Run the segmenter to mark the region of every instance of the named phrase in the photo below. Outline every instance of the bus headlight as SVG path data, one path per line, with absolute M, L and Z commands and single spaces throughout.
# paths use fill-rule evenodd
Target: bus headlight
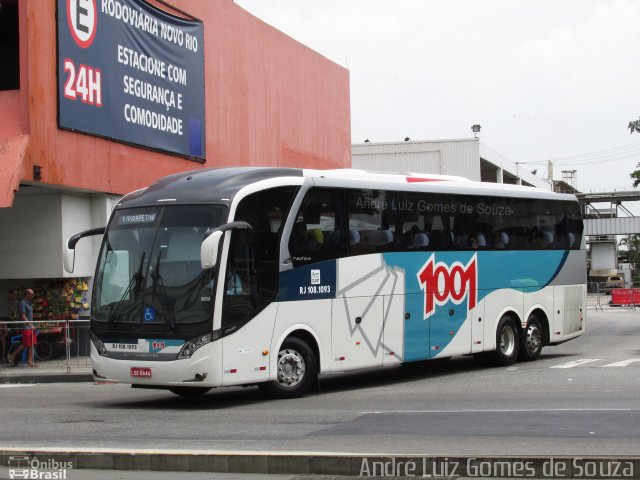
M 104 344 L 96 335 L 92 333 L 91 336 L 91 340 L 95 347 L 99 355 L 103 356 L 107 356 L 108 352 Z
M 213 338 L 212 334 L 209 333 L 192 339 L 186 342 L 178 355 L 178 359 L 186 359 L 190 358 L 198 349 L 207 344 L 212 342 Z

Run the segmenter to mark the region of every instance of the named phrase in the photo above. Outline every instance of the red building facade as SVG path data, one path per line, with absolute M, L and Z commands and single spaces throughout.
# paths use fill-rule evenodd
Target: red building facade
M 3 0 L 3 16 L 16 10 L 19 41 L 19 89 L 0 90 L 0 207 L 10 207 L 21 182 L 58 187 L 122 194 L 144 186 L 165 175 L 194 168 L 240 165 L 301 166 L 313 168 L 336 168 L 350 166 L 349 76 L 346 70 L 252 16 L 229 0 L 171 0 L 174 10 L 161 3 L 155 5 L 177 16 L 180 9 L 201 20 L 204 26 L 206 141 L 206 162 L 202 165 L 191 160 L 84 134 L 57 129 L 56 1 L 52 0 Z M 38 166 L 39 175 L 34 180 L 34 166 Z
M 348 168 L 351 162 L 349 77 L 348 71 L 249 14 L 230 0 L 187 0 L 149 1 L 154 7 L 181 18 L 194 17 L 202 22 L 204 33 L 204 129 L 205 157 L 203 162 L 154 149 L 153 144 L 146 148 L 58 127 L 59 103 L 59 77 L 57 17 L 61 0 L 1 0 L 0 17 L 0 163 L 0 320 L 10 307 L 3 292 L 31 286 L 38 279 L 57 279 L 69 276 L 62 268 L 62 248 L 67 238 L 78 231 L 105 225 L 111 210 L 121 195 L 148 185 L 166 175 L 193 169 L 230 166 L 289 166 L 313 168 Z M 98 248 L 98 240 L 86 240 L 85 245 L 79 245 L 74 276 L 86 278 L 90 284 Z M 100 10 L 104 0 L 64 0 L 63 5 L 92 3 Z

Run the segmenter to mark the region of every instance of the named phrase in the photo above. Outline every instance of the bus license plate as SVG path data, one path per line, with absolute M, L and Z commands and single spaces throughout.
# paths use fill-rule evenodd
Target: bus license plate
M 136 377 L 151 378 L 152 376 L 151 368 L 143 367 L 131 367 L 130 372 L 131 377 Z

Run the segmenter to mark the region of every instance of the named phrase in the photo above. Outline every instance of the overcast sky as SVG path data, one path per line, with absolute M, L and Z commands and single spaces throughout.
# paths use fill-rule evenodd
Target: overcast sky
M 577 187 L 582 190 L 633 189 L 629 174 L 640 160 L 640 133 L 629 134 L 627 124 L 640 116 L 640 0 L 234 0 L 244 9 L 350 71 L 352 142 L 399 141 L 408 136 L 413 140 L 433 140 L 472 137 L 471 124 L 481 124 L 480 141 L 516 162 L 542 162 L 525 166 L 544 173 L 547 160 L 554 160 L 554 179 L 560 179 L 562 169 L 577 169 Z

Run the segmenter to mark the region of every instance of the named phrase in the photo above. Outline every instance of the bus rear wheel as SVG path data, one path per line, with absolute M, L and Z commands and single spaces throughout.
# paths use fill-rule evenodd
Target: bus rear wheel
M 277 369 L 277 380 L 266 382 L 258 384 L 262 391 L 276 398 L 295 398 L 303 395 L 309 391 L 313 386 L 317 378 L 318 364 L 316 356 L 312 348 L 304 341 L 296 337 L 292 337 L 285 340 L 282 345 L 278 354 Z
M 515 321 L 510 316 L 506 315 L 500 319 L 496 333 L 496 349 L 492 356 L 493 363 L 500 366 L 505 366 L 512 365 L 518 357 L 520 343 L 519 340 L 519 332 Z
M 527 324 L 526 330 L 523 331 L 520 348 L 519 359 L 523 361 L 531 361 L 537 359 L 540 355 L 544 344 L 541 323 L 535 316 L 531 316 Z

